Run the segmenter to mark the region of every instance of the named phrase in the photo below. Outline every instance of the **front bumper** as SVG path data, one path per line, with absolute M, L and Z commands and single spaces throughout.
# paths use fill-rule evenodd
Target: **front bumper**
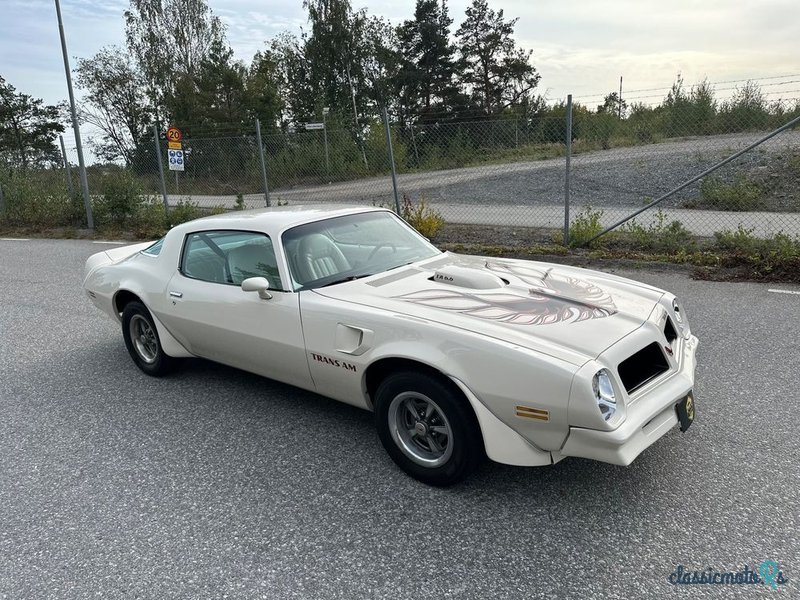
M 698 341 L 696 337 L 691 336 L 681 342 L 678 369 L 661 378 L 626 407 L 626 418 L 615 430 L 606 431 L 570 426 L 568 437 L 559 452 L 553 452 L 554 462 L 566 456 L 581 457 L 619 465 L 629 465 L 635 458 L 679 423 L 675 407 L 694 387 L 695 357 Z

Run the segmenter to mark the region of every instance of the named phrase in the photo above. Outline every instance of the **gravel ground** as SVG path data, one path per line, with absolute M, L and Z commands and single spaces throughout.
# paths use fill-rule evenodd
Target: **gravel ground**
M 648 198 L 655 198 L 764 136 L 760 133 L 744 133 L 673 140 L 662 143 L 597 151 L 573 156 L 571 164 L 571 196 L 574 204 L 601 207 L 639 207 Z M 415 198 L 422 194 L 434 205 L 485 206 L 538 206 L 563 205 L 565 159 L 556 159 L 471 167 L 431 172 L 400 174 L 398 178 L 399 191 Z M 386 203 L 392 199 L 391 178 L 384 176 L 326 185 L 273 190 L 271 199 L 297 203 L 327 201 L 335 202 Z M 800 132 L 784 132 L 718 172 L 718 176 L 732 181 L 738 173 L 755 171 L 800 148 Z M 663 205 L 674 207 L 697 197 L 699 187 L 693 185 Z M 194 195 L 191 200 L 209 206 L 234 202 L 232 197 Z M 263 205 L 263 194 L 248 194 L 244 199 L 253 207 Z M 789 205 L 779 197 L 773 200 L 774 209 L 786 210 Z M 784 194 L 790 191 L 782 188 L 776 193 Z M 793 209 L 798 209 L 795 195 Z
M 574 156 L 571 165 L 570 195 L 572 217 L 588 207 L 604 211 L 600 222 L 606 227 L 628 216 L 634 211 L 764 136 L 760 132 L 672 140 L 662 143 L 592 152 Z M 422 196 L 450 222 L 484 225 L 561 228 L 564 220 L 564 193 L 565 159 L 542 160 L 398 175 L 399 194 L 408 194 L 414 201 Z M 710 210 L 700 201 L 699 183 L 693 184 L 658 206 L 667 213 L 668 220 L 678 220 L 691 232 L 699 236 L 711 236 L 721 230 L 751 229 L 756 236 L 769 237 L 779 232 L 800 235 L 800 130 L 781 134 L 716 172 L 714 176 L 731 183 L 744 173 L 766 189 L 764 203 L 757 212 L 737 212 Z M 388 175 L 341 183 L 273 190 L 271 194 L 272 203 L 300 204 L 326 202 L 385 205 L 394 203 L 391 179 Z M 170 203 L 188 199 L 202 206 L 234 206 L 234 196 L 170 196 Z M 249 208 L 264 206 L 264 194 L 248 194 L 243 197 Z M 637 219 L 645 225 L 652 221 L 655 208 Z
M 488 463 L 466 483 L 448 490 L 431 489 L 404 476 L 384 454 L 366 412 L 232 369 L 196 360 L 165 380 L 148 378 L 136 369 L 125 352 L 118 326 L 96 310 L 79 290 L 83 261 L 103 246 L 81 241 L 0 241 L 0 557 L 0 598 L 346 598 L 643 598 L 658 597 L 743 598 L 798 595 L 800 485 L 797 388 L 800 383 L 800 295 L 771 293 L 764 285 L 697 282 L 671 271 L 621 273 L 675 291 L 684 301 L 695 332 L 701 339 L 697 384 L 698 420 L 685 435 L 674 430 L 626 468 L 571 458 L 549 468 L 515 468 Z M 674 589 L 666 580 L 679 563 L 693 569 L 738 570 L 776 559 L 791 583 L 778 593 L 759 586 L 689 586 Z

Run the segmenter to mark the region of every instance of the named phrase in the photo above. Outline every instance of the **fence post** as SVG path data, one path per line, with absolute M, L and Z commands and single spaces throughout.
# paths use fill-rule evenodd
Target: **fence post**
M 566 146 L 565 155 L 566 159 L 565 168 L 565 204 L 563 244 L 569 246 L 570 207 L 570 169 L 572 136 L 572 94 L 567 95 L 566 120 L 566 129 L 565 142 Z
M 265 159 L 261 134 L 260 121 L 256 118 L 256 135 L 259 154 L 262 179 L 265 197 L 266 207 L 271 207 Z
M 165 210 L 165 214 L 169 212 L 169 208 L 165 180 L 162 158 L 157 125 L 153 124 L 154 141 L 159 171 L 161 193 Z
M 323 131 L 324 145 L 325 155 L 326 173 L 330 178 L 329 152 L 328 142 L 327 129 L 326 117 L 328 112 L 328 108 L 323 108 L 322 115 L 323 113 Z
M 65 168 L 69 195 L 71 199 L 74 195 L 73 185 L 71 175 L 71 170 L 68 159 L 66 154 L 64 141 L 62 135 L 59 135 L 59 139 Z
M 398 191 L 395 165 L 392 141 L 387 110 L 385 106 L 383 108 L 383 117 L 388 148 L 389 159 L 390 163 L 393 189 L 395 205 L 395 210 L 397 214 L 401 213 Z
M 65 37 L 59 0 L 55 0 L 55 4 L 63 59 L 68 93 L 72 125 L 75 138 L 76 150 L 78 157 L 80 180 L 87 221 L 87 226 L 90 230 L 94 230 L 94 222 L 93 211 L 89 189 L 80 131 L 76 110 L 71 75 Z
M 415 164 L 418 168 L 420 164 L 418 150 L 415 138 L 414 127 L 413 122 L 410 122 L 409 125 L 414 153 L 415 157 Z
M 3 214 L 5 211 L 5 204 L 2 183 L 0 183 L 0 214 Z

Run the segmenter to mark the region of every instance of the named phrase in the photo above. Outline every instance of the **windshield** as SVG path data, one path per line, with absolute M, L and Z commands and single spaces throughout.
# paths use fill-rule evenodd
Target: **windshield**
M 284 249 L 295 289 L 310 289 L 343 282 L 375 274 L 437 255 L 441 252 L 392 212 L 380 211 L 341 216 L 301 225 L 286 231 L 282 237 Z

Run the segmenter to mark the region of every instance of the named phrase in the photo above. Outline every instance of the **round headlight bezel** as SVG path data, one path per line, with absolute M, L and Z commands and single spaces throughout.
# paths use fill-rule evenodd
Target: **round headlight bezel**
M 606 422 L 610 421 L 614 416 L 618 410 L 618 406 L 616 394 L 613 383 L 613 378 L 610 371 L 605 368 L 601 368 L 594 376 L 592 380 L 592 388 L 597 406 L 601 416 Z

